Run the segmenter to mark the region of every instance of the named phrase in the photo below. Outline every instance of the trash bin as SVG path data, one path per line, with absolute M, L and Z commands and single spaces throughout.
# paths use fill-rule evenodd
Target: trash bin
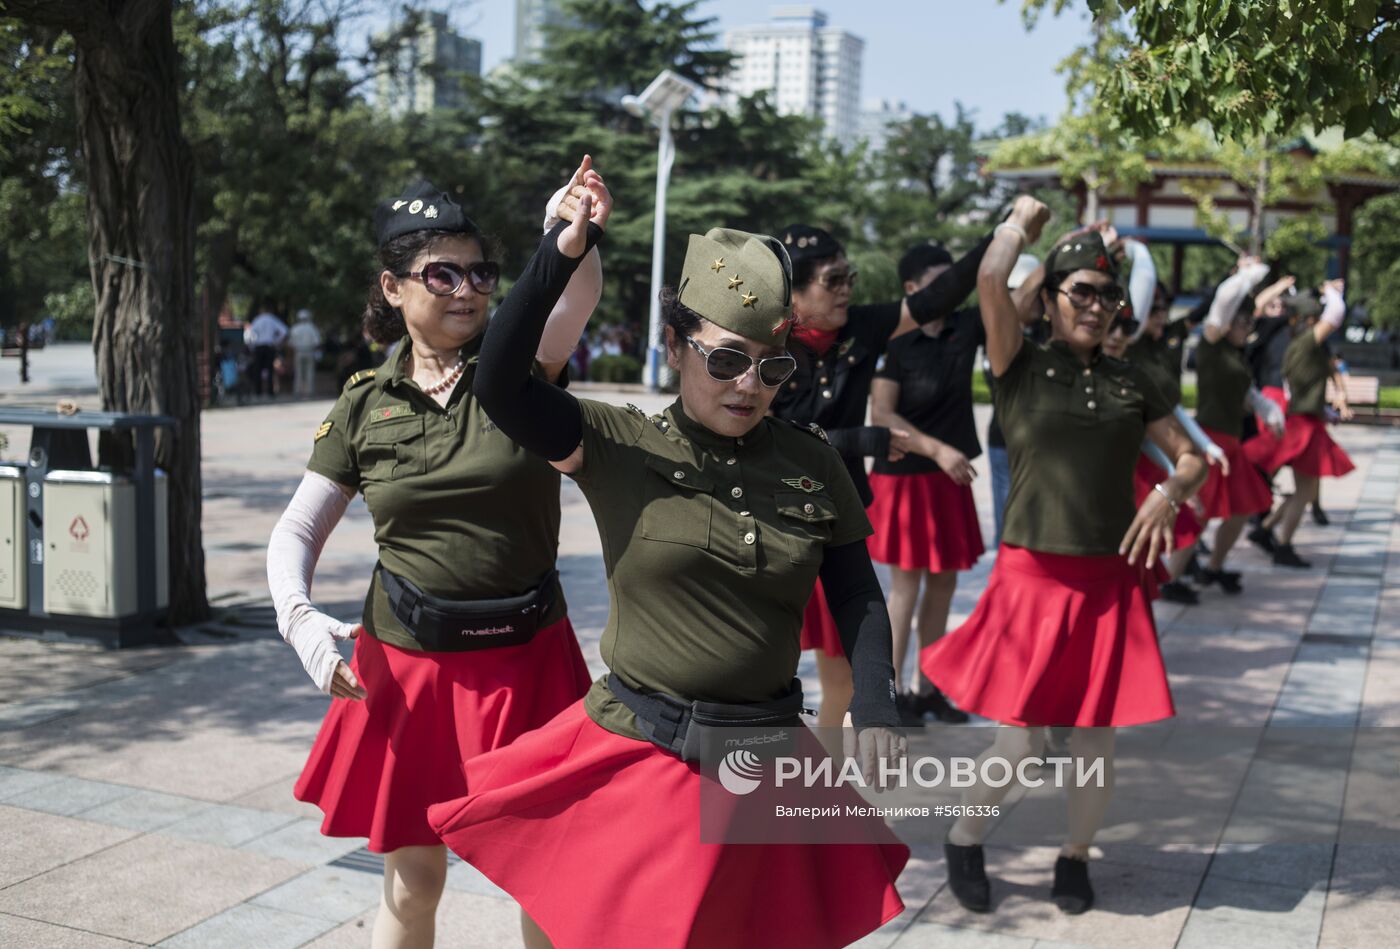
M 44 611 L 49 614 L 117 619 L 138 613 L 138 571 L 154 570 L 157 609 L 169 606 L 168 491 L 163 471 L 155 471 L 154 559 L 143 564 L 137 554 L 136 486 L 129 477 L 101 470 L 73 471 L 50 471 L 44 479 L 43 514 L 45 533 Z
M 25 474 L 22 468 L 4 464 L 0 469 L 0 608 L 22 610 L 26 604 L 26 581 Z

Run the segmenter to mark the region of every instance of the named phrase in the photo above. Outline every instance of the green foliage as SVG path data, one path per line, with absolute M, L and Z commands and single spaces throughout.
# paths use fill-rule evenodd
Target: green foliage
M 1145 138 L 1204 120 L 1224 139 L 1286 134 L 1303 125 L 1343 127 L 1348 138 L 1372 131 L 1384 138 L 1400 132 L 1400 4 L 1385 0 L 1088 0 L 1089 11 L 1129 23 L 1134 38 L 1111 62 L 1115 80 L 1096 89 L 1097 110 Z M 1066 0 L 1023 0 L 1023 13 L 1031 24 L 1043 10 L 1058 14 L 1068 6 Z
M 1348 296 L 1366 302 L 1372 321 L 1393 330 L 1400 330 L 1400 194 L 1391 194 L 1369 201 L 1357 214 L 1353 247 L 1353 279 Z
M 592 360 L 589 365 L 589 376 L 591 382 L 631 384 L 640 383 L 642 366 L 639 360 L 627 355 L 605 355 Z

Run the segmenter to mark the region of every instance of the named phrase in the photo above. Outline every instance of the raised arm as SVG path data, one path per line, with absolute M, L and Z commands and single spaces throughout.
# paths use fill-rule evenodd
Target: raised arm
M 524 448 L 545 458 L 567 474 L 581 467 L 582 417 L 576 400 L 569 393 L 533 375 L 531 367 L 546 321 L 583 257 L 602 238 L 602 227 L 610 210 L 610 199 L 600 177 L 590 171 L 590 193 L 582 199 L 573 223 L 560 222 L 546 235 L 532 259 L 488 325 L 472 387 L 483 408 L 502 431 Z
M 904 298 L 901 304 L 900 320 L 890 338 L 913 330 L 925 324 L 947 317 L 957 310 L 976 287 L 978 269 L 994 236 L 988 235 L 926 287 Z
M 977 282 L 981 314 L 987 338 L 986 350 L 993 377 L 1002 376 L 1022 346 L 1022 319 L 1007 283 L 1021 250 L 1036 240 L 1051 215 L 1046 205 L 1029 196 L 1018 197 L 1006 222 L 996 228 L 978 271 Z
M 1345 284 L 1342 279 L 1327 281 L 1322 290 L 1323 312 L 1311 330 L 1320 346 L 1344 321 L 1346 309 L 1343 293 Z
M 586 326 L 601 297 L 602 285 L 602 269 L 600 253 L 596 247 L 588 253 L 569 281 L 547 321 L 535 357 L 551 380 L 557 379 L 571 357 Z M 591 157 L 586 155 L 571 180 L 554 195 L 547 204 L 543 232 L 548 233 L 560 220 L 572 221 L 583 198 L 588 192 L 585 183 L 591 170 Z
M 1125 255 L 1131 264 L 1128 290 L 1128 294 L 1134 317 L 1139 321 L 1139 326 L 1145 324 L 1147 317 L 1151 311 L 1157 284 L 1157 274 L 1154 260 L 1146 245 L 1136 240 L 1124 239 L 1122 245 Z
M 1202 331 L 1207 342 L 1216 343 L 1228 333 L 1231 323 L 1247 296 L 1267 275 L 1269 266 L 1253 257 L 1244 257 L 1239 260 L 1237 270 L 1216 288 Z

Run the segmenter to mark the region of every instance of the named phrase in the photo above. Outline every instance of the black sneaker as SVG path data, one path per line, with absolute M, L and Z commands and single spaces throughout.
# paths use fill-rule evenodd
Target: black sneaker
M 1195 583 L 1200 584 L 1204 568 L 1195 552 L 1187 563 L 1181 576 L 1190 578 Z
M 1224 593 L 1234 595 L 1242 593 L 1242 586 L 1240 582 L 1241 575 L 1236 572 L 1203 568 L 1200 578 L 1201 586 L 1207 586 L 1213 583 L 1218 583 Z
M 962 907 L 972 912 L 985 913 L 990 911 L 990 883 L 985 871 L 983 846 L 979 845 L 961 846 L 945 841 L 944 850 L 949 889 Z
M 1311 563 L 1302 559 L 1296 552 L 1291 544 L 1279 544 L 1273 554 L 1273 561 L 1275 565 L 1299 568 L 1311 568 Z
M 1280 545 L 1270 529 L 1261 526 L 1253 529 L 1247 535 L 1249 541 L 1257 546 L 1267 553 L 1274 554 Z
M 1325 512 L 1316 502 L 1312 507 L 1312 518 L 1315 524 L 1322 526 L 1328 526 L 1330 523 L 1330 519 Z
M 1159 591 L 1162 599 L 1168 602 L 1190 605 L 1199 605 L 1199 594 L 1193 589 L 1179 580 L 1174 580 L 1160 586 Z
M 917 697 L 906 693 L 899 693 L 896 697 L 896 708 L 902 727 L 923 727 L 924 719 L 918 706 Z
M 1094 902 L 1094 892 L 1089 880 L 1087 861 L 1064 856 L 1060 856 L 1055 863 L 1054 872 L 1054 880 L 1051 896 L 1057 907 L 1064 913 L 1074 915 L 1081 914 L 1091 908 Z
M 968 714 L 952 706 L 940 690 L 935 687 L 932 691 L 914 696 L 916 710 L 921 714 L 930 713 L 934 715 L 939 722 L 954 724 L 968 723 L 969 718 Z

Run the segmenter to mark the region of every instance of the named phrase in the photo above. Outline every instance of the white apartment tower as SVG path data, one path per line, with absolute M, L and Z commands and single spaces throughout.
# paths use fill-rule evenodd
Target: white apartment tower
M 772 7 L 768 24 L 733 29 L 725 34 L 725 45 L 736 56 L 734 69 L 727 81 L 728 92 L 739 97 L 767 89 L 780 113 L 809 115 L 821 119 L 828 134 L 844 142 L 854 142 L 859 132 L 861 72 L 864 40 L 850 33 L 827 25 L 827 15 L 811 6 Z
M 480 76 L 482 45 L 478 40 L 457 34 L 451 27 L 445 12 L 429 12 L 415 35 L 404 38 L 395 53 L 393 69 L 382 71 L 377 77 L 377 98 L 391 114 L 426 113 L 442 109 L 457 109 L 465 105 L 465 93 L 461 84 L 462 76 Z

